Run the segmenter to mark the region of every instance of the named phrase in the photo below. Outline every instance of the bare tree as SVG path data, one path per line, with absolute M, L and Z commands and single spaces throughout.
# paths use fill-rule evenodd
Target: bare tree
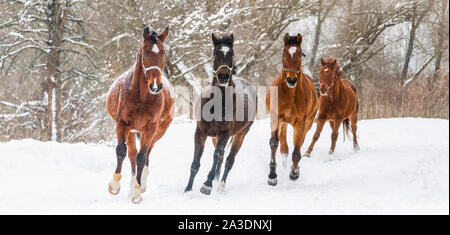
M 429 11 L 432 5 L 432 2 L 421 2 L 417 1 L 413 3 L 413 5 L 411 15 L 411 24 L 409 32 L 408 44 L 402 71 L 401 76 L 401 84 L 403 84 L 406 79 L 410 62 L 411 57 L 413 52 L 415 39 L 416 39 L 416 31 L 422 22 L 422 21 L 426 15 Z
M 65 82 L 76 76 L 91 79 L 96 77 L 88 70 L 95 66 L 95 51 L 86 33 L 84 20 L 77 11 L 83 9 L 84 1 L 56 0 L 48 1 L 13 1 L 8 4 L 19 10 L 13 17 L 4 19 L 0 24 L 7 33 L 1 40 L 1 47 L 6 49 L 0 57 L 1 69 L 7 72 L 18 57 L 22 55 L 31 56 L 36 64 L 28 66 L 41 71 L 46 75 L 43 84 L 45 88 L 44 99 L 46 110 L 46 127 L 48 139 L 61 141 L 62 137 L 61 118 L 61 88 Z M 87 63 L 78 62 L 73 64 L 75 58 L 87 61 Z
M 314 65 L 315 65 L 317 52 L 320 41 L 320 37 L 322 29 L 322 26 L 336 2 L 336 0 L 332 1 L 327 4 L 322 0 L 317 1 L 317 22 L 315 27 L 313 44 L 311 52 L 311 57 L 308 66 L 309 71 L 311 71 L 311 73 L 315 74 Z M 317 75 L 312 77 L 317 79 Z

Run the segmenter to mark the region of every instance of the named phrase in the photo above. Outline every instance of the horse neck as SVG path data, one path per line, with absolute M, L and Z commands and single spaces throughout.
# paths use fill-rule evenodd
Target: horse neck
M 138 97 L 139 95 L 140 100 L 143 101 L 149 96 L 149 92 L 145 79 L 144 71 L 142 67 L 141 59 L 142 53 L 141 55 L 142 51 L 141 49 L 137 56 L 133 77 L 132 86 L 132 90 Z
M 336 77 L 336 79 L 333 86 L 330 90 L 329 93 L 330 91 L 331 98 L 332 100 L 336 100 L 340 98 L 341 93 L 343 89 L 341 80 L 340 79 Z

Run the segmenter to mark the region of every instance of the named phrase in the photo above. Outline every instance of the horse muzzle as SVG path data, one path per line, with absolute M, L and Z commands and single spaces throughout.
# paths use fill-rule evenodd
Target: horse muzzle
M 287 86 L 290 88 L 295 88 L 297 84 L 298 78 L 294 78 L 292 79 L 289 77 L 287 77 L 286 80 Z
M 158 86 L 154 86 L 154 85 L 152 82 L 149 86 L 149 89 L 150 93 L 156 95 L 154 94 L 159 94 L 161 92 L 162 88 L 162 83 L 157 85 Z
M 327 85 L 323 84 L 321 84 L 319 90 L 321 96 L 327 96 L 328 94 L 328 89 L 329 87 Z
M 221 86 L 227 86 L 229 82 L 230 76 L 230 74 L 228 73 L 220 73 L 217 75 L 218 85 Z

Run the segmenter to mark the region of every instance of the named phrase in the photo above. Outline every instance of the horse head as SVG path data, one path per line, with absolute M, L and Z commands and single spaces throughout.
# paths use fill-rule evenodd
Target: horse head
M 229 85 L 232 80 L 233 68 L 233 61 L 234 53 L 233 49 L 234 37 L 232 33 L 227 33 L 223 34 L 219 39 L 213 32 L 212 34 L 212 40 L 214 47 L 214 55 L 213 70 L 214 68 L 213 74 L 214 76 L 213 85 L 224 86 Z
M 162 33 L 158 34 L 154 31 L 150 31 L 149 27 L 145 27 L 143 31 L 143 40 L 141 45 L 140 50 L 139 56 L 141 57 L 141 64 L 143 73 L 146 80 L 147 85 L 151 94 L 157 94 L 161 91 L 163 87 L 162 80 L 163 70 L 164 64 L 165 52 L 163 43 L 166 38 L 168 34 L 168 26 Z
M 297 33 L 297 36 L 290 36 L 287 32 L 284 37 L 284 45 L 282 61 L 283 61 L 283 72 L 285 76 L 287 85 L 290 88 L 295 88 L 300 77 L 301 72 L 302 56 L 305 56 L 302 51 L 301 47 L 302 39 L 302 35 Z
M 320 94 L 325 96 L 328 95 L 328 90 L 332 87 L 334 86 L 335 82 L 343 76 L 343 71 L 341 71 L 340 66 L 336 59 L 334 57 L 330 57 L 329 59 L 325 61 L 322 57 L 321 59 L 321 63 L 320 80 Z

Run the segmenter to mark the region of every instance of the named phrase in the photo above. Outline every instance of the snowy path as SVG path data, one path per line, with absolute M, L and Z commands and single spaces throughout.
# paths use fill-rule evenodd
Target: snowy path
M 257 121 L 250 131 L 231 171 L 225 193 L 219 193 L 215 189 L 209 197 L 198 191 L 211 166 L 213 149 L 211 141 L 207 141 L 201 167 L 191 193 L 185 194 L 183 190 L 187 182 L 193 150 L 194 123 L 185 121 L 172 124 L 165 136 L 155 147 L 150 157 L 149 186 L 140 205 L 131 204 L 128 198 L 130 176 L 129 161 L 124 161 L 124 167 L 121 192 L 116 196 L 108 195 L 107 186 L 115 167 L 115 151 L 113 147 L 97 144 L 65 144 L 25 140 L 0 143 L 0 214 L 33 213 L 86 213 L 107 214 L 111 213 L 140 214 L 206 214 L 319 214 L 358 214 L 371 213 L 382 214 L 403 213 L 449 214 L 449 121 L 432 119 L 380 119 L 360 122 L 358 131 L 361 150 L 357 153 L 353 153 L 351 143 L 339 137 L 335 155 L 331 158 L 328 154 L 330 142 L 330 130 L 328 124 L 324 129 L 321 138 L 317 143 L 311 159 L 302 158 L 300 179 L 296 182 L 288 180 L 289 168 L 283 168 L 278 154 L 278 186 L 272 187 L 267 185 L 269 154 L 269 139 L 268 120 Z M 309 144 L 316 126 L 312 127 L 302 149 L 302 154 Z M 292 151 L 292 130 L 288 130 L 289 145 Z

